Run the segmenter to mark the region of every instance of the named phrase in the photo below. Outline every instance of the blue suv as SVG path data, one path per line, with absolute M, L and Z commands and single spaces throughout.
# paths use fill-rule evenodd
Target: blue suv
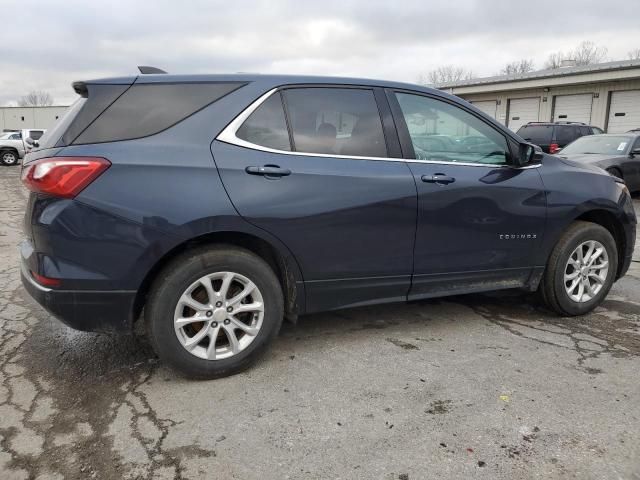
M 160 358 L 183 374 L 198 378 L 213 378 L 237 373 L 255 361 L 277 334 L 284 317 L 293 321 L 300 314 L 357 306 L 518 287 L 538 292 L 548 307 L 561 315 L 582 315 L 601 303 L 615 280 L 627 272 L 635 240 L 635 214 L 626 185 L 601 169 L 546 155 L 463 100 L 440 91 L 407 84 L 362 79 L 257 75 L 170 75 L 154 74 L 73 83 L 79 98 L 60 121 L 38 141 L 24 163 L 21 179 L 31 192 L 25 216 L 25 239 L 21 246 L 22 279 L 27 290 L 47 310 L 73 328 L 90 331 L 129 332 L 136 318 L 144 316 L 151 342 Z

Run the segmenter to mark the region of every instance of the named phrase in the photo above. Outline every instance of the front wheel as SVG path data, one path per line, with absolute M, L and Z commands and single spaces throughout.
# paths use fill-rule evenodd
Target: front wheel
M 554 248 L 548 260 L 540 287 L 540 292 L 544 301 L 548 307 L 561 315 L 574 316 L 588 313 L 601 303 L 608 293 L 615 279 L 617 270 L 618 256 L 616 244 L 609 231 L 597 224 L 577 220 L 571 225 Z
M 0 159 L 2 163 L 3 164 L 9 166 L 14 165 L 18 163 L 18 156 L 15 152 L 7 150 L 0 152 Z
M 188 252 L 176 258 L 160 273 L 153 286 L 145 311 L 145 317 L 152 346 L 160 358 L 180 373 L 191 378 L 210 379 L 231 375 L 246 369 L 257 360 L 277 334 L 283 320 L 283 296 L 278 278 L 264 260 L 248 251 L 232 247 L 207 247 Z

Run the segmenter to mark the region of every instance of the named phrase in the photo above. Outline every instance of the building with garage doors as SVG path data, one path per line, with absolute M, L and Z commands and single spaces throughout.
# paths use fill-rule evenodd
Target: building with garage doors
M 515 131 L 522 125 L 532 121 L 575 121 L 597 126 L 610 133 L 621 133 L 640 126 L 640 60 L 629 60 L 582 66 L 576 66 L 519 74 L 472 79 L 442 84 L 438 88 L 463 98 Z
M 8 130 L 31 129 L 46 129 L 51 128 L 56 121 L 63 116 L 68 106 L 41 106 L 39 107 L 0 107 L 0 132 Z

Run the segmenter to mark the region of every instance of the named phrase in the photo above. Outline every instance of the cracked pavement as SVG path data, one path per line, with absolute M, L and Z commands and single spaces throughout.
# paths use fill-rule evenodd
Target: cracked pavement
M 26 195 L 19 181 L 19 168 L 1 167 L 0 188 L 4 198 L 0 216 L 0 479 L 134 479 L 272 479 L 378 478 L 382 479 L 471 478 L 505 479 L 524 478 L 640 479 L 640 249 L 627 276 L 616 284 L 604 304 L 589 316 L 562 319 L 541 308 L 530 295 L 509 291 L 355 309 L 303 317 L 296 325 L 285 324 L 272 349 L 258 365 L 241 375 L 209 382 L 190 382 L 179 377 L 158 362 L 142 334 L 121 337 L 72 331 L 51 317 L 29 298 L 20 285 L 17 250 Z

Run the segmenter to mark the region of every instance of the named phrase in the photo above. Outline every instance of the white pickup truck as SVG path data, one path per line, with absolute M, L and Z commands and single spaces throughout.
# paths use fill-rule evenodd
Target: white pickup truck
M 28 137 L 34 140 L 39 140 L 46 131 L 42 129 L 23 129 L 21 130 L 7 132 L 0 134 L 0 162 L 5 165 L 16 165 L 20 159 L 24 157 L 27 152 L 32 148 L 27 142 Z

